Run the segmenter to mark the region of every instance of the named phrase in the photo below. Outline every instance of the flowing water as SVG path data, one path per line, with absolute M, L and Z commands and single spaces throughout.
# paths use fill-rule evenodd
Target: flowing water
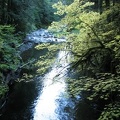
M 65 80 L 67 75 L 67 69 L 69 62 L 69 56 L 67 52 L 63 51 L 59 51 L 59 52 L 56 58 L 56 61 L 53 65 L 50 71 L 43 76 L 45 77 L 39 77 L 35 78 L 35 80 L 28 83 L 22 82 L 16 85 L 13 90 L 8 101 L 9 104 L 7 105 L 5 113 L 2 116 L 2 120 L 73 120 L 73 111 L 74 105 L 73 101 L 66 97 L 67 93 L 66 92 L 66 84 Z
M 70 99 L 66 97 L 67 93 L 66 92 L 66 85 L 65 81 L 67 73 L 67 69 L 69 62 L 69 54 L 65 51 L 59 51 L 56 57 L 56 61 L 52 66 L 51 70 L 43 76 L 39 75 L 39 77 L 35 77 L 33 81 L 29 82 L 30 83 L 21 82 L 15 85 L 9 96 L 9 98 L 6 106 L 5 111 L 1 117 L 4 120 L 64 120 L 72 120 L 73 103 Z M 33 42 L 37 43 L 50 42 L 63 42 L 66 40 L 64 39 L 60 39 L 56 38 L 50 33 L 47 30 L 41 29 L 39 30 L 27 35 L 25 39 L 26 40 L 25 44 L 20 47 L 21 51 L 25 51 L 22 56 L 23 56 L 23 60 L 25 60 L 29 57 L 37 57 L 33 54 L 39 54 L 39 57 L 45 51 L 38 51 L 30 49 L 34 43 Z M 38 53 L 33 53 L 36 52 Z
M 33 81 L 27 82 L 27 83 L 23 81 L 24 82 L 17 83 L 10 92 L 10 93 L 6 106 L 3 111 L 3 113 L 0 117 L 0 120 L 94 120 L 91 112 L 91 108 L 89 108 L 89 105 L 84 102 L 85 101 L 79 103 L 80 109 L 76 108 L 80 111 L 77 113 L 78 119 L 74 113 L 75 113 L 76 103 L 72 98 L 68 98 L 67 95 L 66 89 L 67 89 L 66 79 L 68 71 L 67 68 L 69 65 L 69 61 L 70 55 L 65 51 L 59 51 L 56 57 L 56 61 L 52 66 L 48 73 L 47 73 L 43 76 L 39 75 L 39 76 L 34 78 Z M 35 54 L 34 51 L 33 54 Z M 87 110 L 87 115 L 86 113 Z
M 70 119 L 72 120 L 72 116 L 71 119 L 67 112 L 62 111 L 64 112 L 61 114 L 60 115 L 60 105 L 61 103 L 63 99 L 64 101 L 65 102 L 61 104 L 63 104 L 61 107 L 63 107 L 65 108 L 68 103 L 67 98 L 65 96 L 66 92 L 65 91 L 66 87 L 65 78 L 66 73 L 67 75 L 68 58 L 69 57 L 67 54 L 67 58 L 66 55 L 67 53 L 64 51 L 60 51 L 58 54 L 57 60 L 55 64 L 53 66 L 51 71 L 44 76 L 43 81 L 43 86 L 44 86 L 41 92 L 36 101 L 36 103 L 34 111 L 34 120 L 61 120 L 59 119 L 70 120 Z

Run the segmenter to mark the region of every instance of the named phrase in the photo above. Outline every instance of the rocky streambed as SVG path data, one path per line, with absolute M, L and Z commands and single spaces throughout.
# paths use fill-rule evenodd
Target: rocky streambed
M 26 37 L 23 42 L 23 43 L 20 47 L 20 51 L 22 52 L 30 48 L 34 45 L 44 43 L 53 43 L 56 42 L 54 43 L 58 42 L 57 43 L 61 42 L 65 42 L 66 41 L 64 37 L 63 38 L 59 38 L 55 37 L 52 33 L 45 29 L 39 29 L 39 30 L 32 32 L 29 34 L 28 33 Z

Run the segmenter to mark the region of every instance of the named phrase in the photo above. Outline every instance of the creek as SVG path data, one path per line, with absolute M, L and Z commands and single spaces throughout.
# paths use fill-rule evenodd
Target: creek
M 53 64 L 51 69 L 43 76 L 39 75 L 39 76 L 33 78 L 33 80 L 29 82 L 25 82 L 23 81 L 19 83 L 15 84 L 14 88 L 12 89 L 8 99 L 7 104 L 3 113 L 1 116 L 0 120 L 94 120 L 93 112 L 91 110 L 90 106 L 83 101 L 82 101 L 78 104 L 81 106 L 78 113 L 76 114 L 75 114 L 77 103 L 74 98 L 68 98 L 67 87 L 66 79 L 68 70 L 67 69 L 69 63 L 70 55 L 68 52 L 62 50 L 57 53 L 56 58 L 56 62 Z M 56 41 L 54 37 L 54 36 L 49 37 L 50 34 L 43 30 L 41 30 L 33 33 L 27 36 L 27 41 L 34 40 L 30 37 L 34 38 L 35 42 L 40 43 L 46 41 L 44 42 Z M 32 52 L 28 49 L 27 54 L 29 53 L 34 54 L 42 54 L 35 50 L 32 49 Z M 65 40 L 63 39 L 58 39 L 57 41 L 59 42 L 63 42 Z M 42 39 L 44 36 L 44 40 Z M 28 46 L 26 47 L 29 48 Z M 23 49 L 25 48 L 20 48 Z M 75 116 L 77 115 L 78 117 Z

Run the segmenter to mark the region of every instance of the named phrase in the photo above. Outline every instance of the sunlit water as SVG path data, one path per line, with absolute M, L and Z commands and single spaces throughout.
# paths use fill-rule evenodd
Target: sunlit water
M 58 112 L 59 108 L 59 102 L 61 98 L 62 100 L 62 97 L 65 97 L 65 91 L 66 87 L 65 80 L 65 76 L 67 73 L 68 62 L 66 61 L 68 61 L 68 57 L 69 57 L 65 51 L 60 51 L 58 55 L 56 63 L 54 64 L 51 71 L 47 74 L 45 76 L 43 79 L 43 89 L 38 98 L 36 102 L 36 104 L 34 112 L 34 120 L 58 120 L 60 119 L 59 110 Z
M 15 85 L 10 91 L 5 108 L 1 111 L 4 111 L 0 115 L 0 120 L 96 120 L 94 109 L 91 108 L 91 105 L 87 104 L 84 100 L 79 101 L 79 105 L 78 103 L 78 99 L 74 98 L 70 98 L 66 97 L 67 95 L 66 88 L 67 90 L 67 83 L 65 83 L 68 71 L 67 69 L 69 65 L 69 61 L 70 55 L 65 51 L 60 51 L 57 57 L 56 58 L 56 62 L 52 65 L 52 69 L 42 78 L 40 77 L 36 77 L 32 80 L 34 81 L 26 82 L 22 81 L 22 82 L 15 84 Z M 35 43 L 44 42 L 51 42 L 49 41 L 62 42 L 66 40 L 64 39 L 57 39 L 53 37 L 55 36 L 50 36 L 50 33 L 42 29 L 35 32 L 27 36 L 27 40 L 31 41 L 35 41 Z M 25 43 L 25 47 L 23 44 L 22 51 L 26 50 L 23 55 L 23 60 L 25 60 L 32 57 L 37 58 L 42 55 L 45 51 L 41 52 L 33 49 L 33 48 L 27 50 L 26 45 Z M 28 49 L 30 47 L 29 43 L 28 45 Z

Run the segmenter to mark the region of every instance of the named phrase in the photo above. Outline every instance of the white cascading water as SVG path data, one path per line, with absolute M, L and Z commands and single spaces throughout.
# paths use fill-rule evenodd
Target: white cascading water
M 44 78 L 43 79 L 43 86 L 44 86 L 42 91 L 39 96 L 36 102 L 36 104 L 34 112 L 34 120 L 59 120 L 59 116 L 60 117 L 58 112 L 57 111 L 59 108 L 59 102 L 56 101 L 62 99 L 63 95 L 64 94 L 65 94 L 66 85 L 65 80 L 65 76 L 64 76 L 67 72 L 67 68 L 69 63 L 68 62 L 69 56 L 67 52 L 65 51 L 60 51 L 58 54 L 58 56 L 56 62 L 53 66 L 50 72 L 46 74 Z

